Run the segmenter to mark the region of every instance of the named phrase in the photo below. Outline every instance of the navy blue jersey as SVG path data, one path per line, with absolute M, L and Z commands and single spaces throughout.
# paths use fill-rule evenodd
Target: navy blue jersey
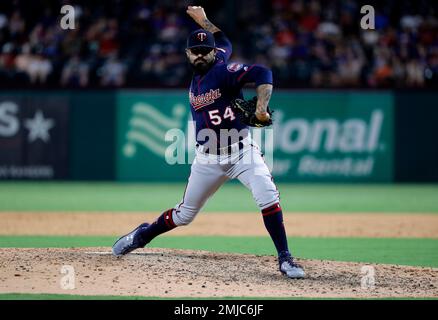
M 190 86 L 189 96 L 192 115 L 196 125 L 196 135 L 198 144 L 204 144 L 206 141 L 199 139 L 198 134 L 201 129 L 213 129 L 219 139 L 220 129 L 235 129 L 239 131 L 244 129 L 248 129 L 246 125 L 242 123 L 234 112 L 231 106 L 231 101 L 237 98 L 243 98 L 242 88 L 247 83 L 255 83 L 257 86 L 263 84 L 272 84 L 272 72 L 268 69 L 260 65 L 250 65 L 239 63 L 229 63 L 228 61 L 232 52 L 232 45 L 222 31 L 214 33 L 216 43 L 217 51 L 215 63 L 207 73 L 202 75 L 194 74 Z

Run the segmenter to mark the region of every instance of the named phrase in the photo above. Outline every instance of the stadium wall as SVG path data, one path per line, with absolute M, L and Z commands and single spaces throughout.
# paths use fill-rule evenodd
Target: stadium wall
M 395 119 L 395 134 L 396 138 L 395 145 L 395 180 L 406 182 L 438 182 L 438 127 L 437 123 L 438 117 L 438 92 L 428 91 L 417 92 L 412 91 L 395 92 L 395 104 L 396 108 Z
M 127 90 L 67 91 L 16 91 L 0 92 L 0 179 L 114 180 L 125 181 L 186 181 L 193 158 L 193 132 L 186 91 L 182 90 Z M 434 122 L 438 114 L 438 107 L 432 103 L 438 99 L 438 93 L 418 91 L 317 91 L 307 90 L 299 91 L 277 90 L 272 99 L 272 106 L 276 107 L 274 133 L 257 130 L 252 133 L 265 152 L 265 159 L 272 168 L 277 182 L 438 182 L 438 129 Z M 183 165 L 168 165 L 178 163 Z

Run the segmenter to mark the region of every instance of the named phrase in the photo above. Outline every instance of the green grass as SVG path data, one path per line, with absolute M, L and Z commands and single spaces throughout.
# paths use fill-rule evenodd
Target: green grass
M 301 258 L 359 262 L 366 263 L 377 263 L 406 265 L 430 267 L 438 267 L 438 239 L 358 238 L 310 238 L 290 237 L 289 242 L 293 254 Z M 180 236 L 163 236 L 154 240 L 149 246 L 154 247 L 202 250 L 220 252 L 245 253 L 261 255 L 272 255 L 275 251 L 271 240 L 267 237 L 230 237 L 198 236 L 194 237 Z M 0 247 L 32 247 L 36 248 L 55 247 L 90 247 L 101 246 L 109 248 L 117 237 L 89 237 L 39 236 L 35 237 L 13 236 L 0 236 Z
M 0 211 L 136 211 L 159 212 L 174 205 L 179 202 L 184 192 L 185 184 L 180 183 L 168 184 L 99 183 L 95 182 L 85 183 L 58 182 L 1 182 L 0 187 Z M 375 212 L 438 213 L 438 185 L 410 185 L 338 184 L 278 184 L 281 196 L 282 205 L 285 211 L 300 212 Z M 218 191 L 205 207 L 204 211 L 233 212 L 237 211 L 250 212 L 258 211 L 250 193 L 246 188 L 237 183 L 227 183 Z
M 182 300 L 180 299 L 187 300 L 362 300 L 359 298 L 313 298 L 291 297 L 284 298 L 284 297 L 279 298 L 253 297 L 214 297 L 204 298 L 180 297 L 172 298 L 154 297 L 132 296 L 94 296 L 50 294 L 21 294 L 9 293 L 7 294 L 0 294 L 0 300 Z M 375 299 L 377 300 L 438 300 L 438 298 L 432 297 L 428 298 L 389 298 Z M 369 300 L 375 300 L 373 299 L 366 299 Z

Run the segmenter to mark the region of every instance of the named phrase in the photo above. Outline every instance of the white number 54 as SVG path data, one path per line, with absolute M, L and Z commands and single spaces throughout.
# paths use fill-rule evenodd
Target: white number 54
M 232 122 L 235 118 L 235 116 L 231 108 L 232 107 L 227 107 L 223 115 L 223 118 L 220 117 L 218 109 L 209 111 L 209 116 L 212 124 L 215 125 L 219 125 L 222 121 L 222 119 L 226 119 L 229 118 Z

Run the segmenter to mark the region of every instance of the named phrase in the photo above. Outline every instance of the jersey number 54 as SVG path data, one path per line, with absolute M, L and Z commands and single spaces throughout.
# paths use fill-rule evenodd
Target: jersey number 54
M 217 109 L 209 111 L 208 113 L 210 118 L 211 123 L 214 125 L 219 125 L 222 121 L 224 119 L 230 119 L 230 121 L 233 121 L 235 118 L 235 116 L 231 108 L 232 107 L 227 107 L 222 117 L 222 119 L 219 113 L 220 110 Z

